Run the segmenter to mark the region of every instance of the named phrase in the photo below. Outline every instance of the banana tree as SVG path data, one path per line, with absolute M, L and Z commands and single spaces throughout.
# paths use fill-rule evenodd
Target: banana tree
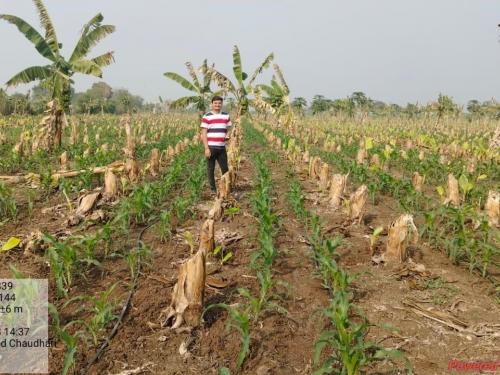
M 273 66 L 275 73 L 272 78 L 270 85 L 261 84 L 256 86 L 255 92 L 259 95 L 261 90 L 265 92 L 268 95 L 262 99 L 269 104 L 274 110 L 273 112 L 278 116 L 286 115 L 285 125 L 288 126 L 291 122 L 293 117 L 293 113 L 289 98 L 290 91 L 283 74 L 278 64 L 274 64 Z
M 1 14 L 0 18 L 14 25 L 35 47 L 42 56 L 50 61 L 48 65 L 29 67 L 18 73 L 5 83 L 9 87 L 30 83 L 36 81 L 44 81 L 52 92 L 52 99 L 56 99 L 59 104 L 66 113 L 69 109 L 71 90 L 71 85 L 75 82 L 70 78 L 76 73 L 90 75 L 102 78 L 102 69 L 114 61 L 113 52 L 108 52 L 91 59 L 87 58 L 92 48 L 108 35 L 115 31 L 115 26 L 102 24 L 103 16 L 99 13 L 84 26 L 80 37 L 69 59 L 65 59 L 61 54 L 62 45 L 59 41 L 54 27 L 46 8 L 41 0 L 33 0 L 36 7 L 41 25 L 45 33 L 45 37 L 28 23 L 19 17 L 13 15 Z
M 199 70 L 203 76 L 199 79 L 193 66 L 190 62 L 186 62 L 186 66 L 189 74 L 192 80 L 192 82 L 176 73 L 172 72 L 163 73 L 166 77 L 178 83 L 187 90 L 191 91 L 195 95 L 185 96 L 173 101 L 169 107 L 174 109 L 179 108 L 183 109 L 193 105 L 201 116 L 205 113 L 209 103 L 212 92 L 210 85 L 212 81 L 212 68 L 208 67 L 206 58 Z
M 212 68 L 213 78 L 226 95 L 229 92 L 234 95 L 237 103 L 237 115 L 238 119 L 242 115 L 248 112 L 249 105 L 253 104 L 250 95 L 254 93 L 254 83 L 258 75 L 262 73 L 268 67 L 274 58 L 274 53 L 269 54 L 249 78 L 248 74 L 243 71 L 240 52 L 238 47 L 234 45 L 233 52 L 233 70 L 236 82 L 234 84 L 231 80 L 221 73 Z

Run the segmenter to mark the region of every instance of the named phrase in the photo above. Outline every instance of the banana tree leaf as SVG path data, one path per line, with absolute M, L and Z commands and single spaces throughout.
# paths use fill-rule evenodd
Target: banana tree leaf
M 47 10 L 42 1 L 40 0 L 34 0 L 34 3 L 37 9 L 40 21 L 41 24 L 45 31 L 45 39 L 50 47 L 52 51 L 55 55 L 59 55 L 59 44 L 55 29 L 53 25 Z
M 172 72 L 167 72 L 163 74 L 168 78 L 169 78 L 178 83 L 183 87 L 188 90 L 193 92 L 197 92 L 198 91 L 195 86 L 188 81 L 188 80 L 176 73 Z
M 111 34 L 116 30 L 115 26 L 111 25 L 100 25 L 95 28 L 86 34 L 82 34 L 71 56 L 69 61 L 71 63 L 86 56 L 91 50 L 95 46 L 102 40 L 107 36 Z
M 2 245 L 1 252 L 5 252 L 15 248 L 21 243 L 21 240 L 19 238 L 15 237 L 10 237 L 8 241 Z
M 241 55 L 240 54 L 239 49 L 235 44 L 233 51 L 233 71 L 236 79 L 240 86 L 240 87 L 243 86 L 243 79 L 244 81 L 243 75 L 241 59 Z
M 6 86 L 15 86 L 21 84 L 26 84 L 35 81 L 39 80 L 43 80 L 52 77 L 52 71 L 50 66 L 34 66 L 25 69 L 14 76 L 7 81 Z
M 41 36 L 37 30 L 36 30 L 24 20 L 16 16 L 1 14 L 0 18 L 16 26 L 21 33 L 30 41 L 32 42 L 39 53 L 44 57 L 54 62 L 56 61 L 56 57 L 51 48 L 45 39 Z

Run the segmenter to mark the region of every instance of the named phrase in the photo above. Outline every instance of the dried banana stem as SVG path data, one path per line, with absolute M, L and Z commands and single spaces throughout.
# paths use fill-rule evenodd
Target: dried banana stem
M 418 241 L 418 231 L 414 223 L 412 215 L 406 214 L 401 216 L 390 225 L 388 233 L 388 237 L 386 251 L 384 254 L 384 260 L 389 261 L 393 261 L 404 262 L 407 257 L 407 245 L 411 242 L 415 245 Z
M 499 227 L 500 207 L 500 193 L 496 191 L 490 190 L 488 196 L 485 206 L 485 210 L 488 217 L 488 222 L 491 227 Z
M 460 204 L 460 202 L 459 187 L 457 179 L 452 175 L 454 174 L 449 174 L 448 177 L 448 182 L 447 197 L 445 200 L 444 204 L 447 205 L 451 205 L 457 208 Z
M 330 192 L 330 203 L 333 208 L 337 209 L 341 206 L 344 195 L 346 191 L 347 180 L 348 178 L 348 174 L 344 175 L 336 174 L 332 177 Z
M 368 190 L 366 185 L 362 185 L 351 195 L 348 204 L 348 213 L 350 221 L 356 222 L 360 224 L 363 218 L 365 206 L 368 196 Z

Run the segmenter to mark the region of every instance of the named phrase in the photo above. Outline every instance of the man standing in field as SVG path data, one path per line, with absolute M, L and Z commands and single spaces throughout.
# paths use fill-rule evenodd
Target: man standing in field
M 207 158 L 208 172 L 208 177 L 212 193 L 216 194 L 216 186 L 214 174 L 215 168 L 215 161 L 219 164 L 222 174 L 226 173 L 228 169 L 227 155 L 225 145 L 226 140 L 230 138 L 229 131 L 232 125 L 229 114 L 222 111 L 223 98 L 219 96 L 213 96 L 211 103 L 212 110 L 204 115 L 201 122 L 202 134 L 202 139 L 205 149 L 205 157 Z

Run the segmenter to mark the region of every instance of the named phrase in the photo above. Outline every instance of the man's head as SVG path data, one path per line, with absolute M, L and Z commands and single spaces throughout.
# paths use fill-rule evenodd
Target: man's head
M 220 112 L 222 108 L 223 100 L 223 98 L 217 95 L 213 97 L 211 101 L 212 109 L 212 110 L 216 112 Z

